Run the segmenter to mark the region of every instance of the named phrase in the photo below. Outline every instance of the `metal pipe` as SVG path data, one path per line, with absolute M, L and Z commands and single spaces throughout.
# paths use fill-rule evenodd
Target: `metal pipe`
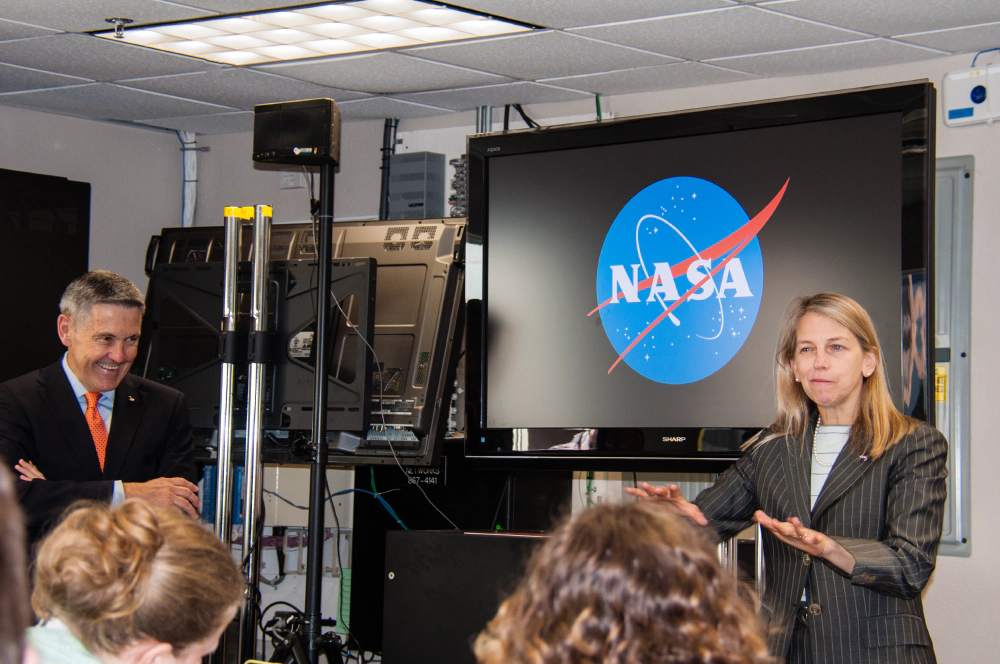
M 492 106 L 480 106 L 477 110 L 477 116 L 476 133 L 488 133 L 492 131 Z
M 263 469 L 261 458 L 264 396 L 265 386 L 267 335 L 267 291 L 269 271 L 269 246 L 272 211 L 271 206 L 257 205 L 254 209 L 254 225 L 251 309 L 251 327 L 248 402 L 244 470 L 244 534 L 242 551 L 248 594 L 240 620 L 241 646 L 238 661 L 254 660 L 256 653 L 256 635 L 259 607 L 256 599 L 259 590 L 260 554 L 257 538 L 262 525 Z
M 381 181 L 379 212 L 379 220 L 387 220 L 389 217 L 389 198 L 390 170 L 391 156 L 395 150 L 395 131 L 399 121 L 392 118 L 386 118 L 384 123 L 382 152 Z
M 315 368 L 312 439 L 314 444 L 314 457 L 311 463 L 309 527 L 306 592 L 306 614 L 308 625 L 308 637 L 306 646 L 311 664 L 317 664 L 321 650 L 320 641 L 322 631 L 321 612 L 325 510 L 325 476 L 328 458 L 327 427 L 327 398 L 329 365 L 335 330 L 332 324 L 331 277 L 334 182 L 333 165 L 324 163 L 321 168 L 321 190 L 319 224 L 319 248 L 317 252 L 317 315 L 315 340 L 313 346 L 316 355 Z
M 224 229 L 225 233 L 224 258 L 221 366 L 221 377 L 218 431 L 218 448 L 215 516 L 215 533 L 227 548 L 231 548 L 232 514 L 232 482 L 233 394 L 237 344 L 236 333 L 237 315 L 236 304 L 241 222 L 249 208 L 227 207 L 224 212 Z

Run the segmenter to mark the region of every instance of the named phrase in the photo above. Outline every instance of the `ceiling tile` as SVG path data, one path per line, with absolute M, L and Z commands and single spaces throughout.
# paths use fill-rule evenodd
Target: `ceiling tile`
M 423 105 L 386 97 L 375 97 L 367 99 L 348 102 L 338 105 L 342 119 L 347 120 L 382 118 L 401 118 L 424 117 L 443 114 L 451 112 L 450 110 Z
M 32 37 L 43 36 L 56 33 L 58 31 L 17 22 L 0 19 L 0 41 L 4 41 Z
M 522 79 L 531 80 L 626 69 L 669 63 L 673 58 L 597 41 L 561 32 L 541 31 L 530 34 L 438 46 L 407 49 L 405 53 L 418 57 Z
M 141 124 L 146 124 L 157 127 L 194 132 L 198 134 L 219 134 L 245 132 L 253 131 L 254 112 L 242 111 L 234 113 L 220 113 L 208 115 L 187 116 L 140 121 Z
M 0 93 L 66 86 L 90 82 L 88 79 L 61 75 L 22 67 L 0 64 Z
M 299 0 L 177 0 L 178 4 L 217 12 L 221 14 L 228 14 L 243 13 L 287 7 L 297 5 L 310 4 Z
M 941 29 L 1000 20 L 1000 4 L 995 0 L 963 0 L 952 2 L 945 2 L 941 0 L 908 0 L 904 3 L 879 0 L 800 0 L 796 2 L 769 4 L 770 9 L 784 13 L 838 25 L 878 35 L 887 36 Z
M 1000 45 L 1000 22 L 986 24 L 900 36 L 895 38 L 898 40 L 955 53 L 973 53 Z
M 365 98 L 366 94 L 322 86 L 285 77 L 242 68 L 227 68 L 204 72 L 133 80 L 119 81 L 119 85 L 248 110 L 252 110 L 255 105 L 293 100 L 320 98 L 332 98 L 339 103 L 350 100 Z
M 679 63 L 621 71 L 545 80 L 545 82 L 563 87 L 605 95 L 625 94 L 650 91 L 682 88 L 752 79 L 757 77 L 748 74 L 694 62 Z
M 763 76 L 793 76 L 892 65 L 939 57 L 939 53 L 885 39 L 871 39 L 849 43 L 739 57 L 721 58 L 712 62 L 723 66 Z
M 104 19 L 111 17 L 130 17 L 137 24 L 162 22 L 202 17 L 214 13 L 173 3 L 156 0 L 82 0 L 0 0 L 0 15 L 5 18 L 64 31 L 80 32 L 107 29 L 111 27 Z
M 546 27 L 559 28 L 589 25 L 675 14 L 731 6 L 727 0 L 630 0 L 623 2 L 611 2 L 607 0 L 574 0 L 570 2 L 554 2 L 550 0 L 459 0 L 462 6 L 500 17 L 505 17 Z
M 256 67 L 260 70 L 322 85 L 371 93 L 400 93 L 453 88 L 504 82 L 510 80 L 503 77 L 419 59 L 396 53 L 379 53 Z
M 516 83 L 419 93 L 398 96 L 403 99 L 459 111 L 472 109 L 482 106 L 496 106 L 501 107 L 507 104 L 527 104 L 572 101 L 591 96 L 584 93 L 528 82 L 516 82 Z
M 580 29 L 573 32 L 617 43 L 684 58 L 695 60 L 804 47 L 855 40 L 861 36 L 856 33 L 801 20 L 752 7 L 743 6 L 713 11 Z
M 0 94 L 0 104 L 17 106 L 94 119 L 132 121 L 153 117 L 177 117 L 235 110 L 230 108 L 166 96 L 104 83 L 26 92 Z
M 87 35 L 75 34 L 61 34 L 22 40 L 3 44 L 0 55 L 5 63 L 101 81 L 173 74 L 214 69 L 218 66 L 205 61 L 171 54 Z

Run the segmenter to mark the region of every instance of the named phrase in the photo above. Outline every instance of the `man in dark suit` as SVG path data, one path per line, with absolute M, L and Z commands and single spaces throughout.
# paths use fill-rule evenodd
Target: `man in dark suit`
M 134 496 L 197 517 L 196 472 L 187 407 L 182 393 L 128 373 L 136 355 L 144 305 L 141 292 L 130 281 L 110 271 L 91 271 L 71 283 L 61 299 L 57 331 L 67 350 L 60 362 L 0 384 L 0 455 L 7 466 L 19 472 L 18 495 L 26 516 L 30 540 L 39 538 L 75 500 L 87 499 L 117 503 Z

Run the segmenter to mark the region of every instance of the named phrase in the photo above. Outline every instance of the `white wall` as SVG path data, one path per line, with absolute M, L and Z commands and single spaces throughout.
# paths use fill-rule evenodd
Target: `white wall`
M 992 276 L 992 252 L 1000 243 L 1000 188 L 994 186 L 1000 176 L 1000 126 L 945 127 L 938 111 L 937 157 L 973 154 L 976 162 L 975 181 L 971 356 L 972 360 L 971 431 L 972 556 L 968 558 L 940 557 L 936 572 L 925 592 L 925 607 L 929 626 L 940 662 L 994 662 L 1000 649 L 1000 634 L 992 611 L 1000 594 L 1000 500 L 1000 483 L 994 478 L 1000 463 L 1000 447 L 994 443 L 991 415 L 996 411 L 994 376 L 1000 374 L 1000 349 L 993 343 L 1000 320 L 996 302 L 1000 301 L 1000 287 Z M 805 77 L 771 79 L 680 90 L 602 98 L 602 107 L 617 117 L 657 113 L 840 90 L 878 84 L 927 79 L 937 84 L 940 96 L 944 73 L 968 68 L 972 57 L 957 56 L 912 64 Z M 468 113 L 400 122 L 400 135 L 406 143 L 424 149 L 444 151 L 450 159 L 465 149 L 461 136 L 474 130 L 475 117 Z M 593 104 L 566 104 L 536 105 L 525 110 L 544 126 L 559 121 L 593 119 Z M 519 120 L 512 127 L 523 127 Z
M 181 159 L 180 144 L 175 134 L 108 123 L 96 122 L 0 105 L 0 168 L 64 177 L 91 184 L 90 250 L 89 269 L 109 269 L 128 277 L 144 291 L 147 281 L 142 267 L 149 238 L 163 227 L 179 225 L 181 216 Z

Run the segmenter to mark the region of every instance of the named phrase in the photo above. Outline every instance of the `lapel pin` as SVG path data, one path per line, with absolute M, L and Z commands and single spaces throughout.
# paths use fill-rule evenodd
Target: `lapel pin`
M 130 402 L 134 402 L 135 401 L 134 397 L 130 396 L 128 398 Z M 865 458 L 867 458 L 866 456 Z
M 859 456 L 859 460 L 863 462 L 868 460 L 868 455 L 863 454 Z

